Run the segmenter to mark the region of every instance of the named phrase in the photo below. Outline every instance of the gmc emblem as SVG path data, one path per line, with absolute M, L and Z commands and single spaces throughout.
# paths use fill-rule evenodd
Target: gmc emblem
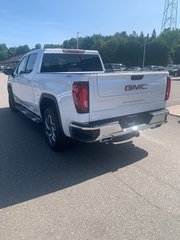
M 129 85 L 125 86 L 125 91 L 131 91 L 138 90 L 142 90 L 149 89 L 147 88 L 148 84 L 141 84 L 139 85 Z

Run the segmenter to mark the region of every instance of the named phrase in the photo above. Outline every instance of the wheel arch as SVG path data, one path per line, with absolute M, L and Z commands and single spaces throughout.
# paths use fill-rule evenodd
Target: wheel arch
M 48 107 L 52 107 L 51 106 L 55 107 L 56 111 L 58 115 L 58 119 L 61 120 L 59 107 L 58 104 L 56 97 L 50 94 L 44 93 L 43 93 L 40 98 L 39 105 L 39 106 L 41 117 L 43 117 L 44 110 Z
M 40 98 L 39 105 L 40 112 L 41 116 L 41 118 L 43 118 L 43 114 L 46 108 L 49 107 L 55 107 L 55 108 L 58 118 L 60 126 L 61 129 L 64 135 L 65 135 L 65 134 L 62 124 L 61 115 L 58 103 L 56 97 L 52 95 L 47 93 L 43 93 Z
M 48 108 L 51 108 L 47 110 L 50 112 L 50 109 L 52 109 L 51 111 L 51 115 L 53 111 L 54 112 L 52 108 L 54 108 L 56 112 L 57 115 L 56 120 L 57 118 L 56 123 L 58 120 L 59 126 L 59 130 L 60 130 L 59 134 L 61 134 L 61 139 L 63 139 L 61 145 L 62 148 L 65 147 L 68 137 L 65 133 L 63 128 L 61 118 L 60 111 L 59 107 L 58 102 L 55 96 L 52 96 L 54 95 L 44 93 L 40 98 L 39 104 L 39 108 L 43 123 L 44 126 L 45 124 L 45 117 L 42 115 L 46 116 L 47 111 L 44 115 L 44 111 Z M 59 148 L 57 145 L 55 148 L 51 146 L 50 147 L 55 150 L 56 150 L 60 149 L 60 145 Z M 65 146 L 62 146 L 63 145 Z

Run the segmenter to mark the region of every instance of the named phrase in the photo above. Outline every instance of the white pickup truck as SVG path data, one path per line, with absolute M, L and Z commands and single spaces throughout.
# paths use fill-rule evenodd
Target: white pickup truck
M 43 122 L 43 127 L 47 141 L 50 147 L 55 150 L 63 149 L 67 142 L 71 138 L 85 142 L 108 142 L 117 137 L 123 141 L 139 135 L 140 130 L 148 128 L 156 128 L 167 122 L 168 111 L 165 106 L 170 94 L 171 80 L 166 72 L 128 72 L 106 73 L 101 57 L 97 51 L 64 49 L 45 49 L 32 51 L 28 53 L 23 57 L 15 71 L 12 69 L 7 69 L 3 72 L 9 76 L 8 82 L 9 104 L 12 111 L 20 111 L 36 122 Z

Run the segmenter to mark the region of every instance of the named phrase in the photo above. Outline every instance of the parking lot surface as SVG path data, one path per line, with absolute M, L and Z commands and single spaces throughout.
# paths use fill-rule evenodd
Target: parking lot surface
M 123 144 L 116 142 L 112 144 L 91 144 L 73 143 L 69 151 L 58 153 L 51 151 L 47 146 L 42 133 L 41 125 L 36 125 L 20 113 L 12 113 L 9 109 L 7 101 L 6 77 L 0 73 L 0 207 L 0 240 L 35 240 L 70 240 L 102 240 L 176 240 L 180 240 L 180 152 L 179 148 L 180 138 L 180 117 L 169 116 L 169 122 L 161 128 L 143 131 L 140 137 Z M 174 81 L 169 106 L 180 105 L 179 92 L 180 94 L 180 82 Z

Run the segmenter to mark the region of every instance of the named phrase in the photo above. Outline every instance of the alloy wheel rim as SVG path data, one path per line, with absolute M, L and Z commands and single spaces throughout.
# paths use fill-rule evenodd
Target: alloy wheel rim
M 49 114 L 48 114 L 45 119 L 46 137 L 47 136 L 50 143 L 55 143 L 56 141 L 56 126 L 53 120 L 51 115 Z

